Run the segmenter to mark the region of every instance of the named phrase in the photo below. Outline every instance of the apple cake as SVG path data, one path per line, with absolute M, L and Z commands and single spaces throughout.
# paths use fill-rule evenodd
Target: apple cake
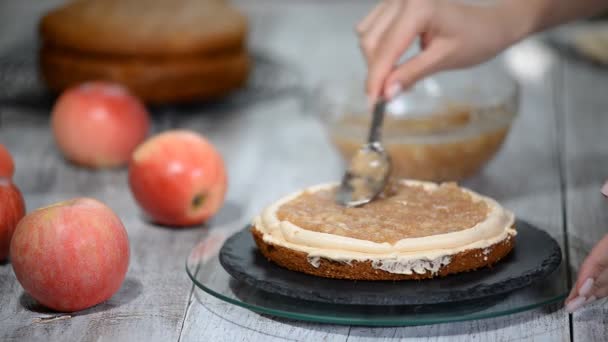
M 83 82 L 103 80 L 122 84 L 145 102 L 157 104 L 219 99 L 244 86 L 249 76 L 252 62 L 247 46 L 248 20 L 242 12 L 225 1 L 213 0 L 78 0 L 68 2 L 48 12 L 40 19 L 39 28 L 41 44 L 39 59 L 41 78 L 52 91 L 60 92 Z
M 402 180 L 393 182 L 378 199 L 361 207 L 349 208 L 341 206 L 333 201 L 338 184 L 327 184 L 311 187 L 288 196 L 267 207 L 253 221 L 251 231 L 259 249 L 266 258 L 285 268 L 322 277 L 361 280 L 389 280 L 422 279 L 469 271 L 495 264 L 513 249 L 516 232 L 514 214 L 505 209 L 494 200 L 452 183 L 439 184 L 425 181 Z

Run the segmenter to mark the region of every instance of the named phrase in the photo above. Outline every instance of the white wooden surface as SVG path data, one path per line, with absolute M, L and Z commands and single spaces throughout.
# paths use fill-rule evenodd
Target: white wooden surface
M 58 200 L 79 195 L 93 196 L 107 203 L 118 212 L 127 227 L 131 243 L 132 257 L 127 280 L 118 295 L 103 305 L 69 317 L 48 312 L 34 304 L 16 282 L 9 264 L 0 265 L 0 341 L 77 340 L 138 341 L 390 341 L 401 340 L 510 341 L 523 340 L 546 341 L 606 341 L 606 305 L 600 303 L 573 316 L 571 331 L 570 318 L 560 307 L 546 308 L 515 315 L 486 320 L 406 328 L 370 328 L 313 324 L 260 315 L 223 302 L 194 289 L 184 272 L 184 261 L 193 244 L 208 232 L 208 227 L 176 231 L 155 227 L 142 220 L 127 190 L 124 170 L 93 173 L 67 165 L 54 148 L 48 129 L 48 110 L 0 106 L 0 143 L 6 144 L 15 155 L 18 172 L 16 181 L 23 191 L 30 209 Z M 503 149 L 484 171 L 466 184 L 501 201 L 519 216 L 547 230 L 565 247 L 564 231 L 570 232 L 568 243 L 572 266 L 576 268 L 593 243 L 605 233 L 608 222 L 604 201 L 598 193 L 599 185 L 607 175 L 608 145 L 602 130 L 607 126 L 608 72 L 571 63 L 532 39 L 505 53 L 504 60 L 524 86 L 521 112 Z M 341 164 L 317 120 L 303 109 L 301 96 L 292 93 L 281 98 L 227 111 L 205 109 L 205 116 L 196 110 L 156 116 L 156 131 L 176 126 L 194 129 L 209 137 L 225 157 L 230 177 L 227 205 L 209 227 L 213 230 L 244 224 L 252 215 L 284 193 L 315 183 L 334 179 L 339 175 Z M 249 13 L 252 22 L 251 47 L 270 58 L 287 64 L 300 75 L 299 83 L 306 88 L 323 79 L 363 76 L 364 65 L 358 51 L 353 26 L 373 4 L 369 2 L 242 1 L 238 4 Z M 0 23 L 0 53 L 21 43 L 20 34 L 33 35 L 34 14 L 49 5 L 13 0 L 0 4 L 0 17 L 6 17 L 5 13 L 19 13 Z

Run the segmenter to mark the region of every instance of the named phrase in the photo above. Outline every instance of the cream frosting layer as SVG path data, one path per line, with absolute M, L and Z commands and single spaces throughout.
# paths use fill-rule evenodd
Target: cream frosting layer
M 306 253 L 310 264 L 318 268 L 320 258 L 349 263 L 353 261 L 371 261 L 374 268 L 381 269 L 391 273 L 408 274 L 416 273 L 421 274 L 430 271 L 434 273 L 451 261 L 451 256 L 470 249 L 483 249 L 514 236 L 516 232 L 512 227 L 514 220 L 514 214 L 503 208 L 494 200 L 467 189 L 462 189 L 470 194 L 474 201 L 484 201 L 489 209 L 486 219 L 472 227 L 461 231 L 415 238 L 405 238 L 392 244 L 387 242 L 381 243 L 307 230 L 287 221 L 281 221 L 277 215 L 278 208 L 306 191 L 312 192 L 337 186 L 336 182 L 316 186 L 288 195 L 263 210 L 261 214 L 254 218 L 253 225 L 262 233 L 264 242 Z M 429 192 L 438 187 L 436 183 L 408 180 L 403 180 L 404 185 L 419 185 Z

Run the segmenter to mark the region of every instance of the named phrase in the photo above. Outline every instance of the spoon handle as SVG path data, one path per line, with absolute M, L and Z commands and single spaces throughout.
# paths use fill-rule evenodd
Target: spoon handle
M 385 111 L 386 101 L 382 100 L 378 100 L 374 106 L 372 120 L 368 139 L 368 143 L 376 142 L 380 140 L 380 135 Z

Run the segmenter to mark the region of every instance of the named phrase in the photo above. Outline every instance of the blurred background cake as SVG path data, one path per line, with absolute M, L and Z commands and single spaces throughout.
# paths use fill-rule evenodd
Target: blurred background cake
M 186 102 L 219 98 L 242 86 L 246 82 L 250 67 L 250 58 L 246 48 L 247 22 L 245 16 L 226 2 L 217 0 L 150 0 L 146 1 L 130 0 L 76 0 L 49 12 L 40 21 L 39 29 L 41 44 L 39 59 L 41 75 L 46 84 L 53 90 L 58 92 L 85 81 L 98 80 L 117 82 L 129 88 L 131 92 L 150 103 Z

